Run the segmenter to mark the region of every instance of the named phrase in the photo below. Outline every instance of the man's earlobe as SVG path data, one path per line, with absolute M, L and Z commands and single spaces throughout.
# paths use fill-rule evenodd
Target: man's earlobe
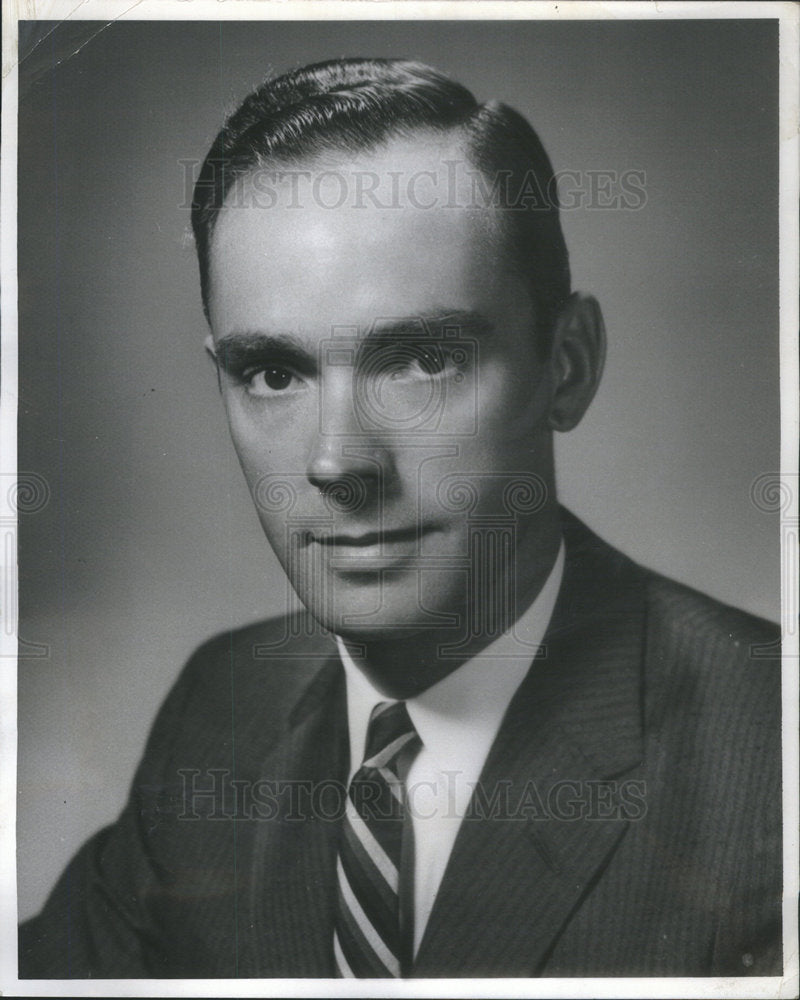
M 212 335 L 208 334 L 205 339 L 204 344 L 205 350 L 215 369 L 219 391 L 222 392 L 221 379 L 217 354 L 215 349 Z
M 576 292 L 570 296 L 559 315 L 554 332 L 550 363 L 552 370 L 553 395 L 548 420 L 549 428 L 558 431 L 569 431 L 579 423 L 590 404 L 598 387 L 604 366 L 606 349 L 605 328 L 599 304 L 593 296 Z

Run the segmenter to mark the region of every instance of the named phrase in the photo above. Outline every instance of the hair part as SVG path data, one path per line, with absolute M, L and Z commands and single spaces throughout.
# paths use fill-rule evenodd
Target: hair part
M 552 165 L 537 135 L 524 117 L 501 102 L 479 104 L 468 89 L 425 64 L 405 59 L 351 59 L 331 60 L 303 67 L 262 83 L 229 117 L 210 148 L 195 184 L 191 218 L 198 258 L 204 311 L 209 317 L 211 243 L 217 218 L 234 183 L 265 164 L 307 162 L 332 151 L 355 153 L 372 152 L 392 137 L 412 137 L 422 131 L 459 132 L 464 138 L 465 153 L 472 165 L 484 175 L 491 194 L 505 193 L 496 204 L 501 214 L 511 265 L 530 290 L 534 310 L 537 340 L 542 356 L 547 354 L 556 317 L 571 291 L 568 255 L 561 227 Z M 548 195 L 529 204 L 520 204 L 519 193 L 532 182 L 535 189 Z

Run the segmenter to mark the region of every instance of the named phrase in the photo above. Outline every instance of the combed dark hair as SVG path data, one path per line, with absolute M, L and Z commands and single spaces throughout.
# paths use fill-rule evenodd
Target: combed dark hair
M 505 230 L 511 263 L 531 289 L 541 349 L 546 352 L 555 316 L 571 292 L 568 256 L 560 224 L 552 165 L 535 131 L 519 113 L 499 102 L 479 104 L 469 90 L 425 64 L 406 60 L 353 58 L 328 61 L 304 67 L 267 81 L 245 99 L 241 106 L 227 119 L 205 159 L 193 191 L 192 222 L 199 263 L 204 310 L 209 314 L 209 249 L 217 217 L 231 188 L 239 178 L 266 164 L 303 161 L 333 150 L 355 153 L 370 151 L 394 136 L 412 136 L 422 130 L 462 132 L 468 159 L 485 176 L 490 192 L 498 179 L 503 179 L 502 192 L 517 192 L 530 185 L 547 196 L 525 205 L 498 201 L 506 221 Z

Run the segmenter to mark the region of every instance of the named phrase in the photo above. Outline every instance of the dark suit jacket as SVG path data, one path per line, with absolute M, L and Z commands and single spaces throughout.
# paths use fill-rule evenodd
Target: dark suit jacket
M 565 512 L 566 569 L 542 659 L 538 658 L 514 698 L 482 774 L 483 799 L 463 822 L 418 954 L 416 976 L 778 975 L 781 971 L 780 682 L 774 627 L 642 569 L 604 544 Z M 324 977 L 333 975 L 332 926 L 338 783 L 346 780 L 348 754 L 343 674 L 331 640 L 298 618 L 258 625 L 212 639 L 193 656 L 161 709 L 120 820 L 95 836 L 72 861 L 40 916 L 22 926 L 20 954 L 23 977 Z

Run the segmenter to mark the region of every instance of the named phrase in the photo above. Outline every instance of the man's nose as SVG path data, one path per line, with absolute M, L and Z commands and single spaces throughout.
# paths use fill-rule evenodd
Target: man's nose
M 391 472 L 390 454 L 385 442 L 380 441 L 361 425 L 355 407 L 353 382 L 351 378 L 342 377 L 345 373 L 338 373 L 338 377 L 326 381 L 319 411 L 319 425 L 316 429 L 307 460 L 306 474 L 310 483 L 325 493 L 336 492 L 343 484 L 349 484 L 348 494 L 354 487 L 364 500 L 374 496 L 379 485 Z

